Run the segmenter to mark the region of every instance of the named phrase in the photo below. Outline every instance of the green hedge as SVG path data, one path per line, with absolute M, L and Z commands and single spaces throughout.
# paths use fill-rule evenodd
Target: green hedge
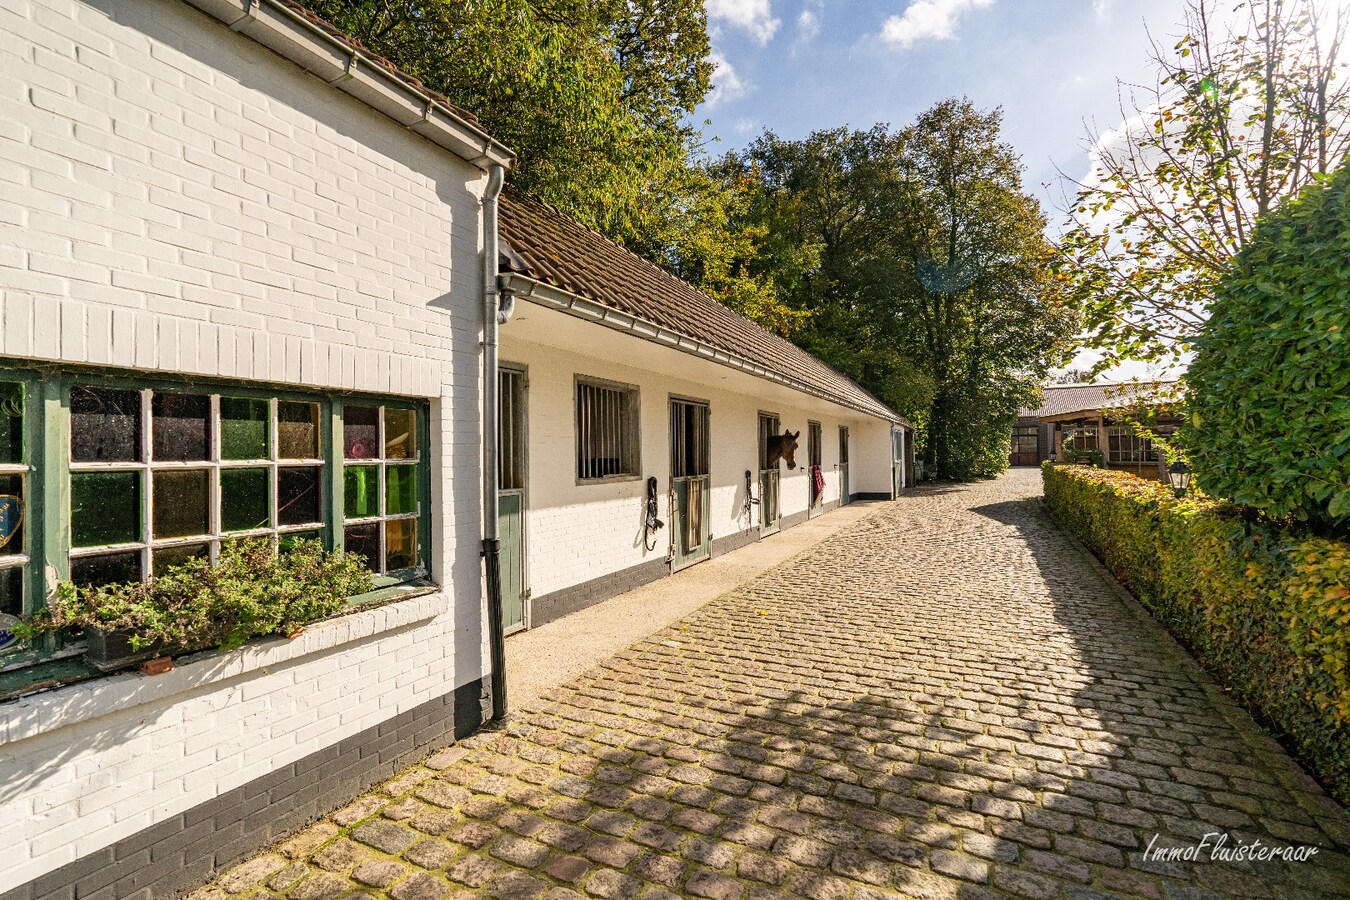
M 1262 219 L 1218 287 L 1186 375 L 1188 417 L 1177 438 L 1195 472 L 1195 478 L 1208 494 L 1260 509 L 1272 517 L 1307 522 L 1332 535 L 1350 536 L 1350 272 L 1350 166 L 1348 162 L 1329 179 L 1309 186 L 1299 196 Z
M 1212 675 L 1285 741 L 1341 802 L 1350 802 L 1350 551 L 1350 544 L 1297 533 L 1250 517 L 1230 504 L 1199 498 L 1174 499 L 1171 489 L 1120 471 L 1043 464 L 1045 500 L 1056 522 L 1087 545 L 1159 621 L 1191 650 Z

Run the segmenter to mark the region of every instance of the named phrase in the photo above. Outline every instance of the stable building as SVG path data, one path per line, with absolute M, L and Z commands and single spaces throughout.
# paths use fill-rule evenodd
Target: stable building
M 537 625 L 802 522 L 855 499 L 891 499 L 906 483 L 905 449 L 913 443 L 908 424 L 858 385 L 788 341 L 759 327 L 679 279 L 536 201 L 507 191 L 501 205 L 502 287 L 514 296 L 514 313 L 501 328 L 503 579 L 510 629 Z M 648 498 L 655 499 L 663 529 L 645 528 Z M 776 438 L 796 446 L 774 457 Z
M 908 480 L 909 426 L 843 375 L 543 205 L 500 191 L 515 157 L 471 116 L 287 0 L 17 0 L 0 11 L 0 334 L 0 837 L 0 898 L 170 897 L 342 804 L 349 797 L 503 713 L 502 637 L 860 498 L 893 497 Z M 69 632 L 16 640 L 12 619 L 41 611 L 59 585 L 148 580 L 186 557 L 214 559 L 238 535 L 262 536 L 282 548 L 299 536 L 363 558 L 376 575 L 376 590 L 291 638 L 265 637 L 235 650 L 180 653 L 167 673 L 108 672 L 93 663 L 89 635 Z

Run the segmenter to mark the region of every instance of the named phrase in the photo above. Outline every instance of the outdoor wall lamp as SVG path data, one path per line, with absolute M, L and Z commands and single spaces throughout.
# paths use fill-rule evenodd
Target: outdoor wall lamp
M 1180 459 L 1168 466 L 1168 476 L 1178 498 L 1182 497 L 1189 488 L 1191 477 L 1191 470 L 1188 464 Z

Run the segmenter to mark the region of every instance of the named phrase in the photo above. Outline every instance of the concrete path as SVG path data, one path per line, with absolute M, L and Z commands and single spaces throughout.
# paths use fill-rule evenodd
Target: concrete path
M 509 708 L 514 709 L 537 698 L 546 691 L 577 677 L 601 661 L 800 552 L 866 516 L 879 505 L 875 502 L 855 502 L 739 549 L 532 630 L 516 633 L 506 640 Z
M 869 900 L 882 897 L 1350 897 L 1350 821 L 1110 580 L 1048 521 L 1040 503 L 1038 473 L 1022 471 L 980 486 L 927 488 L 888 504 L 521 709 L 507 733 L 484 733 L 444 751 L 197 893 L 200 898 L 287 896 L 296 900 L 368 896 L 412 900 L 456 895 L 531 898 L 696 896 L 718 900 L 784 896 Z M 1224 861 L 1206 834 L 1223 835 L 1225 850 L 1308 845 L 1319 852 L 1306 861 Z

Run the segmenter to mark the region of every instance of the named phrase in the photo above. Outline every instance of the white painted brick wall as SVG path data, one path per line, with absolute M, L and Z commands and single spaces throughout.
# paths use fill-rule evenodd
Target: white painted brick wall
M 0 357 L 425 397 L 433 403 L 433 573 L 445 587 L 444 613 L 415 625 L 322 649 L 273 667 L 207 683 L 127 709 L 98 707 L 110 681 L 91 682 L 57 691 L 84 714 L 51 731 L 0 730 L 0 846 L 6 847 L 1 892 L 480 677 L 485 663 L 479 555 L 479 270 L 481 173 L 178 0 L 0 0 Z M 330 626 L 343 635 L 353 626 L 340 619 Z
M 744 471 L 750 469 L 759 495 L 757 436 L 759 410 L 778 414 L 783 427 L 800 433 L 796 470 L 781 466 L 780 507 L 784 517 L 804 512 L 809 502 L 807 422 L 814 419 L 822 424 L 822 470 L 825 478 L 824 501 L 839 500 L 839 425 L 848 425 L 851 432 L 850 486 L 852 491 L 888 490 L 889 481 L 888 424 L 757 379 L 741 379 L 737 385 L 758 386 L 762 393 L 727 390 L 725 366 L 683 355 L 678 376 L 628 364 L 652 353 L 652 344 L 593 326 L 595 351 L 587 354 L 521 339 L 519 326 L 510 322 L 502 331 L 502 361 L 528 367 L 529 467 L 527 498 L 527 558 L 529 589 L 537 597 L 666 556 L 670 545 L 670 526 L 658 532 L 656 550 L 647 551 L 641 540 L 646 477 L 657 476 L 661 518 L 669 524 L 670 451 L 668 406 L 671 394 L 709 401 L 711 426 L 711 532 L 715 540 L 758 525 L 758 506 L 745 514 Z M 639 386 L 641 405 L 641 479 L 623 482 L 576 484 L 573 380 L 579 374 Z M 526 306 L 527 318 L 538 318 L 549 314 Z

